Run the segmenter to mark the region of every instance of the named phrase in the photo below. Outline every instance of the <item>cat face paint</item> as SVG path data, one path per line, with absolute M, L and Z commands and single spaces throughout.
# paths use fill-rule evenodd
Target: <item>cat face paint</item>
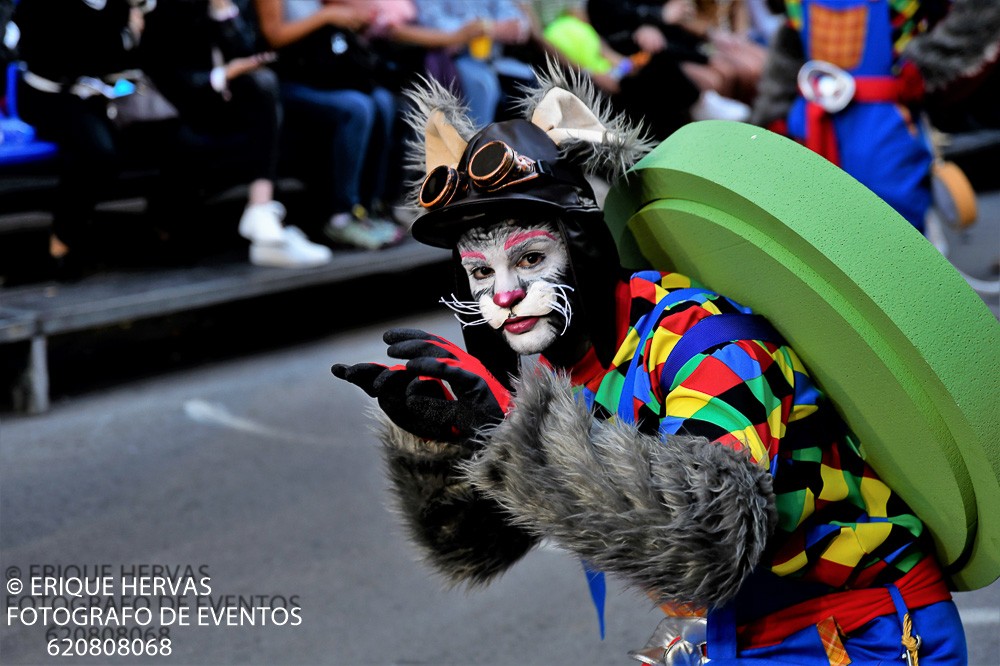
M 448 303 L 455 311 L 480 315 L 480 319 L 465 325 L 484 323 L 501 332 L 508 345 L 519 354 L 528 355 L 542 352 L 567 330 L 572 316 L 569 294 L 572 288 L 567 282 L 569 259 L 565 244 L 555 225 L 547 224 L 524 226 L 509 221 L 489 227 L 470 230 L 458 241 L 458 249 L 474 301 L 470 304 Z

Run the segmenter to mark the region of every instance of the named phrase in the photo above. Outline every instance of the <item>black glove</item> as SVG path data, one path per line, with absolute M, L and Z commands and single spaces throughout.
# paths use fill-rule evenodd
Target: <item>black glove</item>
M 481 426 L 501 422 L 510 406 L 510 394 L 486 369 L 478 360 L 448 341 L 416 329 L 392 329 L 383 336 L 390 356 L 408 360 L 406 366 L 387 366 L 371 363 L 348 366 L 337 363 L 331 370 L 335 376 L 355 384 L 377 399 L 380 407 L 395 424 L 419 437 L 441 441 L 467 440 Z
M 421 400 L 444 401 L 449 399 L 447 388 L 437 379 L 422 378 L 402 365 L 388 366 L 372 363 L 363 363 L 350 366 L 338 364 L 330 368 L 333 374 L 360 387 L 370 396 L 376 398 L 381 409 L 399 427 L 419 437 L 440 441 L 449 441 L 458 438 L 458 433 L 427 404 L 422 404 Z
M 406 368 L 422 377 L 434 378 L 447 383 L 455 399 L 442 400 L 439 396 L 415 396 L 413 402 L 429 410 L 436 411 L 463 436 L 469 436 L 483 426 L 501 422 L 511 406 L 511 395 L 479 360 L 449 341 L 417 329 L 392 329 L 384 335 L 384 341 L 390 345 L 387 351 L 392 358 L 407 359 Z

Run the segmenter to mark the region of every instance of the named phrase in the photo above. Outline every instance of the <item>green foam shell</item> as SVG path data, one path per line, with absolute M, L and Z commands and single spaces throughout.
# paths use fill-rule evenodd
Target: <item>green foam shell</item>
M 680 271 L 767 316 L 788 341 L 861 440 L 863 454 L 877 472 L 923 519 L 956 590 L 979 589 L 1000 576 L 1000 323 L 960 275 L 928 241 L 884 201 L 832 163 L 788 139 L 755 126 L 729 121 L 702 121 L 685 125 L 645 157 L 608 193 L 604 211 L 626 267 Z

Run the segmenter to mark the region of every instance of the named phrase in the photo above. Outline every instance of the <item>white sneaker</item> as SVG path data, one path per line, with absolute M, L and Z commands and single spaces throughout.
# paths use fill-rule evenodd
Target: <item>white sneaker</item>
M 285 236 L 282 222 L 286 214 L 286 209 L 280 202 L 274 201 L 264 203 L 247 205 L 241 217 L 238 229 L 240 235 L 254 243 L 280 243 L 284 241 Z
M 718 119 L 745 122 L 751 117 L 751 107 L 737 100 L 721 96 L 716 91 L 708 90 L 702 93 L 699 99 L 691 109 L 691 115 L 694 120 Z
M 304 268 L 320 266 L 329 263 L 333 257 L 332 251 L 325 246 L 311 242 L 299 228 L 292 226 L 283 228 L 282 241 L 274 243 L 253 242 L 250 247 L 250 260 L 253 265 L 286 268 Z

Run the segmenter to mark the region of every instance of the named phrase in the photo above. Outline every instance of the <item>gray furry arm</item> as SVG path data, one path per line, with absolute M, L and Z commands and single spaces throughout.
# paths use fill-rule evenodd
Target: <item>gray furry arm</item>
M 802 42 L 797 32 L 786 24 L 778 29 L 768 50 L 767 57 L 761 77 L 758 83 L 758 92 L 754 101 L 750 123 L 766 128 L 771 122 L 786 118 L 791 107 L 798 94 L 797 75 L 805 60 Z
M 735 595 L 746 576 L 760 560 L 776 517 L 770 474 L 742 454 L 698 437 L 651 437 L 626 424 L 595 420 L 585 404 L 575 399 L 569 380 L 563 375 L 542 371 L 523 374 L 516 392 L 515 406 L 502 424 L 486 435 L 487 443 L 465 467 L 473 484 L 508 510 L 513 521 L 551 539 L 590 563 L 594 567 L 620 576 L 629 584 L 662 600 L 716 607 Z
M 398 427 L 379 412 L 379 437 L 383 444 L 383 456 L 392 485 L 396 512 L 400 514 L 411 539 L 420 550 L 425 561 L 451 584 L 483 584 L 494 578 L 523 556 L 537 541 L 537 537 L 523 528 L 511 523 L 507 514 L 496 502 L 476 490 L 459 472 L 459 463 L 474 454 L 470 443 L 443 443 L 421 439 Z
M 974 78 L 986 64 L 996 60 L 1000 46 L 1000 4 L 994 0 L 957 0 L 951 7 L 947 15 L 931 30 L 915 37 L 905 47 L 903 54 L 917 65 L 923 76 L 928 92 L 939 93 L 960 79 Z

